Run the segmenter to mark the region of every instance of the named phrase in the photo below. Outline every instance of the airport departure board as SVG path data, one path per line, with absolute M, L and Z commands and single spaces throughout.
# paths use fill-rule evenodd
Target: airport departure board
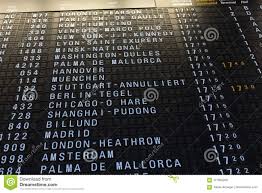
M 223 1 L 219 4 L 215 4 L 207 0 L 204 5 L 170 7 L 160 8 L 86 10 L 39 12 L 11 12 L 0 14 L 0 174 L 258 174 L 262 172 L 262 11 L 262 2 L 247 3 L 243 1 L 233 5 Z

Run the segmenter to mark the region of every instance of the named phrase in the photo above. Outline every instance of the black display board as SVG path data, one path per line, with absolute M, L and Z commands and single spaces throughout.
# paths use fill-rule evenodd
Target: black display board
M 12 12 L 0 15 L 0 174 L 259 174 L 262 170 L 261 82 L 262 54 L 262 4 L 230 6 L 205 6 L 160 8 L 75 11 L 22 13 Z

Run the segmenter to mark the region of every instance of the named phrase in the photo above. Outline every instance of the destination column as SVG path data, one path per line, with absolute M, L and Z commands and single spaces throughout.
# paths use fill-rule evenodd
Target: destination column
M 98 95 L 98 91 L 105 89 L 111 83 L 105 84 L 104 65 L 103 55 L 91 50 L 89 43 L 96 39 L 100 39 L 98 28 L 92 26 L 86 27 L 85 23 L 92 24 L 92 12 L 87 11 L 88 15 L 86 16 L 77 11 L 75 12 L 67 12 L 55 13 L 52 22 L 55 27 L 53 31 L 56 35 L 52 37 L 55 43 L 52 49 L 53 53 L 49 66 L 48 90 L 51 91 L 47 95 L 48 107 L 45 114 L 46 118 L 41 121 L 44 126 L 42 130 L 42 136 L 44 139 L 43 150 L 38 157 L 41 163 L 38 168 L 40 174 L 55 174 L 78 173 L 90 173 L 90 165 L 83 158 L 83 151 L 92 149 L 93 143 L 91 139 L 93 131 L 98 129 L 98 120 L 102 118 L 104 114 L 102 106 L 103 102 Z

